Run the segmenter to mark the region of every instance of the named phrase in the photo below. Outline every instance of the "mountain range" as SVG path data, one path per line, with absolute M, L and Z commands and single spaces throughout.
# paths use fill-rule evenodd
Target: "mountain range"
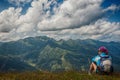
M 68 40 L 62 40 L 62 39 L 58 41 L 54 39 L 44 36 L 39 36 L 35 37 L 31 37 L 23 39 L 17 41 L 5 42 L 0 42 L 0 71 L 31 71 L 35 70 L 44 71 L 57 71 L 70 70 L 74 70 L 87 71 L 92 58 L 97 55 L 97 51 L 100 46 L 104 46 L 108 48 L 109 52 L 113 59 L 113 64 L 115 72 L 116 71 L 120 71 L 120 42 L 103 42 L 95 40 L 90 39 L 82 40 L 79 39 L 75 40 L 70 39 Z

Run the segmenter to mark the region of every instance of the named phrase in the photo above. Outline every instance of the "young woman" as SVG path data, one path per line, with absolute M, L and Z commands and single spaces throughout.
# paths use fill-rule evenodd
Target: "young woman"
M 98 55 L 93 58 L 92 57 L 92 62 L 90 66 L 89 73 L 90 74 L 95 72 L 96 73 L 108 73 L 113 72 L 112 64 L 112 60 L 111 56 L 108 55 L 108 51 L 106 47 L 102 46 L 98 49 Z

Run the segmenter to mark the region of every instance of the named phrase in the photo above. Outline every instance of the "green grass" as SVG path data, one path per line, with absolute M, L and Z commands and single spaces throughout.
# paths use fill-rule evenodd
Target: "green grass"
M 106 75 L 96 75 L 98 74 L 89 75 L 86 73 L 79 72 L 73 71 L 68 71 L 64 72 L 55 73 L 49 72 L 25 72 L 17 73 L 19 72 L 4 73 L 0 73 L 0 80 L 120 80 L 120 74 Z

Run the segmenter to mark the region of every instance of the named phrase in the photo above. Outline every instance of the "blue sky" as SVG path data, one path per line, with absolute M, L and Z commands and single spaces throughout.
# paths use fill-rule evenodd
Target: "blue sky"
M 106 15 L 107 18 L 108 17 L 110 21 L 113 21 L 120 22 L 120 10 L 118 10 L 114 11 L 113 13 L 111 12 L 107 12 Z M 120 4 L 120 0 L 106 0 L 100 5 L 104 8 L 105 8 L 109 6 L 114 4 L 119 6 Z M 111 15 L 109 16 L 107 16 L 107 15 Z
M 17 8 L 19 6 L 15 5 L 15 3 L 12 4 L 11 2 L 10 4 L 8 0 L 0 0 L 0 11 L 7 9 L 10 7 L 14 7 Z M 21 4 L 20 6 L 24 8 L 23 9 L 22 13 L 24 14 L 29 7 L 30 7 L 31 3 L 30 2 L 24 5 Z
M 119 39 L 120 33 L 120 0 L 0 0 L 0 41 L 6 41 L 17 40 L 23 38 L 34 36 L 46 36 L 54 38 L 58 40 L 61 39 L 92 39 L 104 41 L 120 41 L 120 37 Z

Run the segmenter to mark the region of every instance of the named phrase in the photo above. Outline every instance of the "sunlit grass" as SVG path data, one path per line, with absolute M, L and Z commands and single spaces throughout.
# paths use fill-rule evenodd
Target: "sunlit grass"
M 67 71 L 63 72 L 57 72 L 59 73 L 55 72 L 54 73 L 52 72 L 19 72 L 21 73 L 17 72 L 13 72 L 5 73 L 0 73 L 0 80 L 120 80 L 120 74 L 106 75 L 96 75 L 98 74 L 88 75 L 89 74 L 82 72 L 70 71 Z

